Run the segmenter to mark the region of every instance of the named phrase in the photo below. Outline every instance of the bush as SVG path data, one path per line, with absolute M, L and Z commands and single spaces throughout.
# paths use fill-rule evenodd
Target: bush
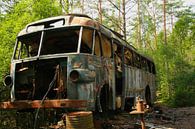
M 182 87 L 183 88 L 177 88 L 172 98 L 172 102 L 171 105 L 174 107 L 181 107 L 194 106 L 195 104 L 195 91 L 190 89 L 186 89 Z

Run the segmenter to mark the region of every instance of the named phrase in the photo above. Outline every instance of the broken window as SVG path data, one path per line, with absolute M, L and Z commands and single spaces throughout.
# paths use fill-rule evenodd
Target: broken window
M 41 55 L 53 54 L 64 53 L 70 53 L 77 52 L 79 37 L 80 28 L 74 29 L 68 29 L 62 28 L 60 29 L 50 30 L 46 31 L 44 35 L 43 44 L 41 50 Z
M 80 53 L 87 53 L 92 54 L 92 50 L 93 40 L 93 34 L 94 30 L 84 28 L 83 31 L 81 41 L 81 46 Z
M 102 35 L 102 46 L 103 56 L 106 57 L 110 58 L 112 56 L 111 45 L 110 41 L 106 36 Z
M 155 74 L 156 74 L 155 66 L 153 62 L 152 63 L 152 73 Z
M 37 32 L 39 33 L 34 33 L 27 35 L 19 37 L 18 40 L 14 56 L 14 59 L 21 59 L 29 57 L 37 56 L 38 54 L 38 50 L 40 42 L 41 36 L 41 32 Z
M 95 38 L 95 42 L 94 55 L 98 56 L 99 58 L 101 56 L 101 52 L 100 41 L 100 37 L 98 33 L 96 32 Z
M 147 63 L 148 62 L 147 59 L 143 58 L 142 57 L 141 63 L 142 61 L 142 65 L 141 65 L 143 70 L 148 71 L 149 71 L 149 69 Z
M 118 43 L 113 43 L 113 47 L 115 62 L 115 64 L 117 71 L 122 72 L 122 46 L 117 44 Z
M 65 19 L 61 18 L 63 19 L 53 19 L 55 20 L 45 21 L 44 23 L 44 21 L 41 23 L 35 23 L 28 26 L 27 27 L 26 31 L 29 32 L 33 32 L 37 31 L 42 30 L 45 28 L 49 28 L 60 27 L 64 26 L 65 22 Z
M 124 63 L 128 65 L 132 65 L 132 51 L 127 48 L 125 48 L 124 53 Z
M 150 61 L 148 61 L 148 66 L 150 74 L 151 73 L 156 74 L 155 67 L 154 63 Z
M 140 60 L 140 54 L 139 56 L 136 52 L 134 55 L 135 55 L 134 58 L 134 63 L 135 67 L 140 68 L 141 68 L 140 65 L 141 65 Z
M 117 96 L 121 96 L 122 94 L 122 87 L 123 83 L 122 78 L 122 54 L 123 56 L 122 52 L 122 48 L 123 50 L 122 46 L 117 43 L 119 41 L 115 42 L 114 40 L 113 45 L 113 51 L 114 55 L 115 67 L 116 72 L 115 76 L 116 82 L 116 94 Z

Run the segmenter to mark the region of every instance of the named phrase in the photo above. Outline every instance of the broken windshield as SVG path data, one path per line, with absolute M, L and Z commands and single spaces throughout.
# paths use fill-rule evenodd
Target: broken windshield
M 37 56 L 40 42 L 41 36 L 41 32 L 36 32 L 38 33 L 34 33 L 19 37 L 18 36 L 18 40 L 14 56 L 14 59 L 21 59 L 30 57 Z
M 62 53 L 72 53 L 77 52 L 79 37 L 80 28 L 72 29 L 67 29 L 61 28 L 63 29 L 58 29 L 50 30 L 46 31 L 44 35 L 43 43 L 41 51 L 41 55 L 55 54 Z
M 85 28 L 81 29 L 81 27 L 67 27 L 65 28 L 51 29 L 29 34 L 22 36 L 18 37 L 18 41 L 16 47 L 14 57 L 14 59 L 22 59 L 31 57 L 38 56 L 39 51 L 39 47 L 41 46 L 40 52 L 40 55 L 61 54 L 59 53 L 74 53 L 78 52 L 92 54 L 93 40 L 93 35 L 94 31 L 93 29 Z M 78 51 L 79 43 L 79 41 L 80 41 L 81 45 L 80 46 L 80 51 Z M 42 41 L 42 46 L 39 44 Z M 82 33 L 81 35 L 80 32 L 82 29 Z M 79 39 L 79 38 L 82 34 L 82 37 Z M 41 37 L 43 37 L 43 39 L 41 40 Z M 40 35 L 44 34 L 43 35 L 43 36 Z

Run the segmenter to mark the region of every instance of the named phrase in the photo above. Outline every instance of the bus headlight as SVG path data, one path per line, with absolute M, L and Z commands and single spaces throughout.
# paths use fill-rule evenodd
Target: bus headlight
M 95 72 L 87 69 L 75 69 L 71 71 L 69 75 L 70 80 L 73 82 L 91 82 L 95 81 Z
M 76 70 L 74 70 L 70 72 L 70 78 L 72 82 L 77 82 L 79 80 L 79 76 L 80 76 L 78 71 Z
M 4 84 L 5 86 L 9 86 L 9 88 L 12 84 L 12 77 L 9 75 L 7 75 L 4 79 Z

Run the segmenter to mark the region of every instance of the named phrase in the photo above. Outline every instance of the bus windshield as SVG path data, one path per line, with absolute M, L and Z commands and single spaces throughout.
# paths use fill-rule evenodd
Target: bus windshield
M 62 29 L 64 28 L 60 29 L 49 30 L 45 32 L 42 46 L 41 51 L 41 55 L 53 54 L 64 53 L 70 53 L 77 52 L 79 37 L 80 28 L 74 29 Z
M 30 57 L 37 56 L 39 48 L 40 41 L 41 37 L 41 32 L 36 32 L 38 33 L 34 33 L 18 37 L 17 45 L 15 50 L 14 59 L 21 59 Z
M 28 58 L 36 56 L 38 56 L 39 47 L 41 46 L 40 53 L 40 55 L 58 54 L 63 53 L 76 53 L 78 49 L 79 40 L 82 43 L 81 44 L 79 53 L 85 53 L 92 54 L 93 35 L 94 31 L 93 29 L 83 28 L 83 29 L 80 28 L 82 27 L 75 27 L 73 28 L 61 28 L 48 30 L 44 30 L 43 32 L 43 36 L 40 35 L 42 35 L 42 31 L 34 33 L 33 33 L 18 37 L 18 40 L 17 45 L 15 50 L 14 59 L 21 59 Z M 81 29 L 82 30 L 82 35 L 81 40 L 80 40 L 79 39 L 80 33 Z M 41 41 L 41 36 L 43 38 Z M 42 41 L 42 45 L 40 45 L 41 42 Z

